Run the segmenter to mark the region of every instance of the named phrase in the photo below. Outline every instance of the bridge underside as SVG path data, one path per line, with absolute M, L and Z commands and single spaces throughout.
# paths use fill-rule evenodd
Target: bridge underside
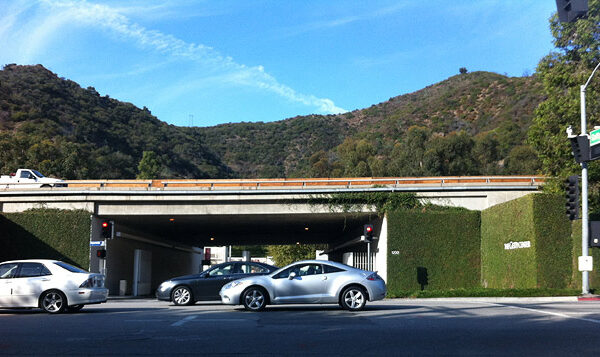
M 317 243 L 336 244 L 354 233 L 358 235 L 363 225 L 378 217 L 372 213 L 356 213 L 348 214 L 327 212 L 329 213 L 277 214 L 211 215 L 139 215 L 107 216 L 102 218 L 114 220 L 117 229 L 132 234 L 159 238 L 191 246 L 244 245 L 282 244 L 310 244 Z

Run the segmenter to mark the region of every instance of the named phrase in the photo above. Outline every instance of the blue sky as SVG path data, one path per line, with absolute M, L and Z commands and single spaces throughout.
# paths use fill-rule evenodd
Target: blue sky
M 60 76 L 76 81 L 83 87 L 94 86 L 99 93 L 149 109 L 160 119 L 174 125 L 210 126 L 227 122 L 272 121 L 306 114 L 329 114 L 365 108 L 395 96 L 415 91 L 457 74 L 460 66 L 472 71 L 491 71 L 515 77 L 534 72 L 539 59 L 554 49 L 547 19 L 555 10 L 555 0 L 435 0 L 365 1 L 219 0 L 203 1 L 173 0 L 95 1 L 53 0 L 0 0 L 0 64 L 41 64 Z

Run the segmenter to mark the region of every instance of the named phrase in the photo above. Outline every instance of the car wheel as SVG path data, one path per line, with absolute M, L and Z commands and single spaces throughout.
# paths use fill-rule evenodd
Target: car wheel
M 174 304 L 179 306 L 184 305 L 189 305 L 193 303 L 193 297 L 191 291 L 188 287 L 184 286 L 178 286 L 173 290 L 172 295 L 172 300 Z
M 340 305 L 345 309 L 352 311 L 358 311 L 363 309 L 366 304 L 367 297 L 366 293 L 363 288 L 356 286 L 352 286 L 345 289 L 342 293 L 340 301 Z
M 262 310 L 266 306 L 267 298 L 267 293 L 263 288 L 259 287 L 250 287 L 243 293 L 242 298 L 242 302 L 246 310 L 254 311 L 258 311 Z
M 44 293 L 41 298 L 41 308 L 45 311 L 49 313 L 54 313 L 52 314 L 59 313 L 65 311 L 67 304 L 67 300 L 65 296 L 62 292 L 56 290 L 52 290 Z
M 66 309 L 67 312 L 76 312 L 81 310 L 84 306 L 83 304 L 79 304 L 81 305 L 76 305 L 68 306 Z

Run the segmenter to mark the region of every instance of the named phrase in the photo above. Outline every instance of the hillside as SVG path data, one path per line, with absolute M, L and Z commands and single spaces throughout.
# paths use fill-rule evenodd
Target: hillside
M 195 178 L 212 177 L 227 177 L 231 175 L 230 170 L 195 137 L 190 132 L 163 122 L 154 117 L 147 108 L 140 109 L 131 104 L 100 95 L 91 87 L 84 89 L 74 82 L 60 78 L 40 65 L 34 66 L 7 65 L 0 73 L 0 173 L 12 172 L 19 167 L 36 168 L 45 174 L 71 179 L 96 178 L 132 178 L 136 176 L 138 164 L 144 150 L 157 152 L 163 167 L 161 177 Z
M 47 174 L 65 178 L 134 178 L 143 151 L 155 151 L 162 166 L 161 177 L 188 178 L 331 176 L 357 176 L 534 173 L 537 159 L 531 149 L 523 143 L 535 108 L 542 99 L 541 86 L 535 77 L 511 78 L 494 73 L 478 72 L 458 75 L 414 93 L 396 97 L 368 108 L 339 115 L 309 115 L 268 123 L 240 123 L 219 125 L 214 127 L 178 127 L 164 123 L 152 115 L 146 107 L 142 109 L 99 94 L 91 87 L 84 89 L 74 82 L 60 78 L 40 65 L 29 66 L 7 65 L 0 73 L 0 172 L 7 173 L 19 167 L 34 167 Z
M 394 149 L 400 150 L 403 143 L 408 144 L 406 135 L 409 128 L 416 126 L 426 130 L 427 139 L 438 142 L 424 143 L 426 147 L 447 144 L 442 138 L 462 131 L 475 140 L 469 145 L 476 146 L 476 137 L 480 143 L 478 149 L 490 151 L 486 162 L 473 164 L 484 164 L 479 170 L 472 170 L 463 174 L 521 173 L 521 168 L 502 167 L 511 150 L 522 145 L 531 122 L 534 110 L 543 99 L 541 84 L 533 77 L 512 78 L 489 72 L 475 72 L 455 76 L 417 92 L 392 98 L 369 108 L 338 115 L 314 115 L 298 117 L 271 123 L 250 123 L 228 124 L 213 127 L 192 129 L 202 134 L 203 140 L 222 160 L 242 177 L 327 176 L 359 175 L 376 176 L 392 175 L 445 174 L 458 174 L 457 172 L 413 171 L 394 170 L 391 166 Z M 355 150 L 362 139 L 373 146 L 362 147 L 370 152 L 366 161 L 378 160 L 383 170 L 352 171 L 343 169 L 344 156 L 361 156 Z M 344 164 L 351 168 L 359 164 L 355 158 Z M 313 168 L 319 162 L 329 167 L 324 170 Z M 531 154 L 527 148 L 520 147 L 529 155 L 526 159 L 531 160 Z M 346 146 L 338 147 L 346 140 Z M 474 156 L 479 153 L 467 153 Z

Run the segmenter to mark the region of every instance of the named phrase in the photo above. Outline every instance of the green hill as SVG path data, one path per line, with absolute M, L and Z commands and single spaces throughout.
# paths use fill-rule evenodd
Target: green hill
M 158 156 L 163 167 L 160 177 L 198 178 L 228 177 L 233 174 L 191 131 L 164 123 L 153 116 L 147 108 L 140 109 L 131 104 L 100 95 L 91 87 L 84 89 L 74 82 L 60 78 L 40 65 L 34 66 L 7 65 L 0 73 L 0 172 L 5 174 L 21 167 L 36 168 L 45 174 L 72 179 L 95 178 L 135 178 L 142 151 L 154 151 Z
M 337 176 L 436 175 L 534 173 L 538 163 L 534 151 L 524 143 L 534 110 L 543 99 L 540 82 L 534 77 L 512 78 L 489 72 L 477 72 L 458 75 L 414 93 L 396 97 L 368 108 L 338 115 L 308 115 L 267 123 L 239 123 L 205 127 L 178 127 L 164 123 L 152 115 L 147 108 L 140 109 L 131 104 L 100 95 L 91 87 L 84 89 L 74 82 L 60 78 L 40 65 L 34 66 L 7 65 L 0 72 L 0 173 L 8 173 L 19 167 L 33 167 L 49 175 L 67 178 L 135 178 L 143 151 L 154 151 L 163 167 L 159 177 L 186 178 Z

